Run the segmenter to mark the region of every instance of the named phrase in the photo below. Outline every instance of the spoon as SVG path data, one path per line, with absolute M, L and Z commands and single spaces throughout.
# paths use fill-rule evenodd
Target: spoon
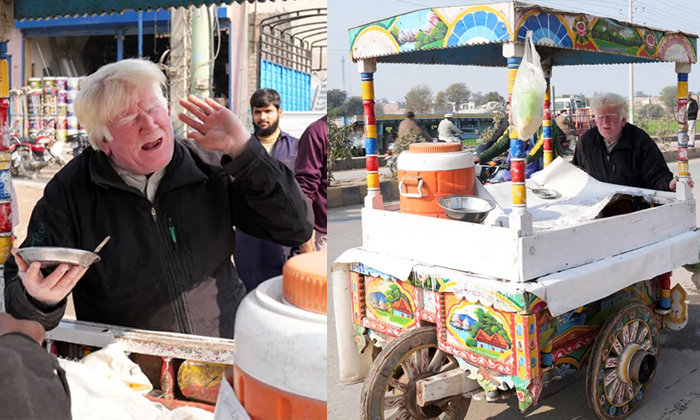
M 561 194 L 554 190 L 548 189 L 537 189 L 529 187 L 526 187 L 529 189 L 536 195 L 540 198 L 545 199 L 557 199 L 561 197 Z
M 111 236 L 107 236 L 95 249 L 93 252 L 93 253 L 97 254 L 109 241 L 111 238 Z

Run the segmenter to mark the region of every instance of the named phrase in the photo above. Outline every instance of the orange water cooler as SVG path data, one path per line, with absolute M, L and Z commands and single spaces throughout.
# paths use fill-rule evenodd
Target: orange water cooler
M 283 420 L 326 419 L 327 402 L 327 376 L 326 372 L 327 354 L 327 252 L 304 253 L 291 259 L 283 267 L 283 275 L 266 281 L 245 297 L 237 311 L 235 327 L 234 388 L 236 395 L 252 420 Z
M 463 151 L 461 143 L 414 143 L 409 146 L 409 151 L 400 154 L 397 161 L 401 212 L 443 218 L 447 218 L 444 211 L 437 203 L 439 198 L 452 195 L 474 195 L 475 171 L 473 156 L 471 152 Z

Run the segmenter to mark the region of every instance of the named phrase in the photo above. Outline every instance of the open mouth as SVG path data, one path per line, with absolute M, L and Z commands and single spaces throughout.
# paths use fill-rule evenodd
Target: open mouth
M 142 146 L 141 148 L 146 151 L 150 151 L 155 149 L 159 147 L 162 143 L 163 138 L 159 138 L 159 139 L 153 142 L 150 142 Z

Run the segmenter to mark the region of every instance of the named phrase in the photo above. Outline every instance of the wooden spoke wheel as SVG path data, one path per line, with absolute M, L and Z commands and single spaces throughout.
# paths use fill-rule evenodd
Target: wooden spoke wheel
M 640 403 L 653 379 L 659 354 L 659 333 L 654 313 L 646 305 L 639 303 L 631 303 L 609 318 L 601 329 L 591 353 L 591 357 L 587 372 L 586 387 L 588 404 L 601 420 L 618 420 L 627 417 Z
M 452 397 L 424 407 L 419 406 L 416 401 L 416 382 L 423 379 L 454 369 L 459 369 L 459 365 L 453 356 L 437 349 L 437 333 L 435 327 L 423 327 L 405 332 L 394 340 L 382 351 L 374 362 L 363 387 L 361 401 L 361 420 L 465 420 L 471 399 L 460 396 Z

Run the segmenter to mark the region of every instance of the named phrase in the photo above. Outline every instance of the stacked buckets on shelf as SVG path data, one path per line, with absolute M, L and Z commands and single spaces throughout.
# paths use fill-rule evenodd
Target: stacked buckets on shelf
M 42 98 L 43 106 L 43 125 L 44 133 L 46 136 L 55 138 L 56 134 L 57 99 L 56 92 L 56 78 L 52 77 L 45 77 L 43 80 L 43 94 Z
M 68 137 L 74 136 L 85 131 L 79 126 L 77 117 L 75 116 L 74 107 L 74 101 L 77 95 L 79 88 L 79 78 L 68 78 L 67 81 L 66 104 L 67 120 L 67 133 Z
M 29 92 L 27 98 L 28 130 L 29 136 L 36 136 L 42 128 L 47 136 L 55 138 L 57 142 L 65 142 L 68 137 L 76 135 L 82 131 L 74 112 L 74 101 L 79 89 L 80 78 L 74 77 L 48 77 L 44 78 L 29 78 Z
M 28 127 L 28 135 L 31 137 L 35 137 L 43 127 L 42 92 L 42 82 L 41 78 L 29 78 L 29 91 L 27 99 Z
M 7 43 L 0 43 L 0 264 L 4 264 L 9 257 L 13 242 L 12 231 L 12 182 L 10 173 L 11 157 L 11 153 L 9 150 L 8 126 L 9 98 L 9 67 L 7 57 Z
M 67 120 L 67 94 L 68 78 L 64 77 L 58 77 L 56 80 L 57 102 L 57 117 L 56 142 L 65 142 L 67 139 L 67 131 L 68 127 Z

